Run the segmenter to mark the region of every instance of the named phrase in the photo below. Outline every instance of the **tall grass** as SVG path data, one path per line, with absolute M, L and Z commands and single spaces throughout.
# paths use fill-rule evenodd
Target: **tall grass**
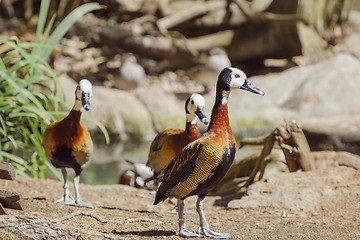
M 54 73 L 47 61 L 51 53 L 57 44 L 68 30 L 76 21 L 79 18 L 88 12 L 102 8 L 96 3 L 90 3 L 82 5 L 77 8 L 72 12 L 58 25 L 54 31 L 50 35 L 54 22 L 55 16 L 52 17 L 45 28 L 50 1 L 42 0 L 41 4 L 35 39 L 35 42 L 21 42 L 16 36 L 9 39 L 0 39 L 0 84 L 0 161 L 10 162 L 15 169 L 18 175 L 40 178 L 45 178 L 47 170 L 50 170 L 61 179 L 59 172 L 47 161 L 42 144 L 42 136 L 45 129 L 48 124 L 64 114 L 60 110 L 60 103 L 64 100 L 57 98 L 57 93 L 59 89 L 58 75 Z M 108 141 L 107 135 L 105 130 L 106 141 Z M 53 85 L 53 90 L 48 86 Z

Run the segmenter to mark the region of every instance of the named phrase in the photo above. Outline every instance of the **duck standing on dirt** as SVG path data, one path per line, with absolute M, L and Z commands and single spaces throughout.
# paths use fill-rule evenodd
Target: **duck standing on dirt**
M 43 139 L 43 143 L 46 154 L 47 157 L 56 168 L 61 168 L 64 180 L 64 196 L 55 202 L 66 204 L 93 208 L 93 206 L 82 201 L 79 191 L 79 185 L 80 175 L 83 169 L 83 165 L 89 161 L 93 148 L 92 140 L 89 132 L 80 122 L 81 115 L 84 109 L 89 112 L 90 108 L 90 99 L 92 92 L 92 85 L 90 81 L 84 79 L 79 82 L 75 92 L 75 104 L 67 117 L 60 121 L 52 123 L 46 128 Z M 74 179 L 75 193 L 75 200 L 72 196 L 67 183 L 67 173 L 66 168 L 73 168 L 76 175 Z
M 175 156 L 189 143 L 199 138 L 201 134 L 197 126 L 197 119 L 198 117 L 203 124 L 208 124 L 208 120 L 203 112 L 205 107 L 205 101 L 202 95 L 195 93 L 189 96 L 185 103 L 186 121 L 186 125 L 185 130 L 177 129 L 168 129 L 158 134 L 153 141 L 150 148 L 147 165 L 154 170 L 154 178 L 157 179 L 161 177 L 161 173 L 168 165 Z
M 157 191 L 154 203 L 155 205 L 167 198 L 174 198 L 178 199 L 178 216 L 180 236 L 187 237 L 194 237 L 207 236 L 213 238 L 229 238 L 231 234 L 225 233 L 218 233 L 211 230 L 206 220 L 203 209 L 203 200 L 211 188 L 219 182 L 226 173 L 233 161 L 236 149 L 235 144 L 235 139 L 229 124 L 228 109 L 227 105 L 230 92 L 235 89 L 243 89 L 257 94 L 264 95 L 263 91 L 251 85 L 247 80 L 245 73 L 238 69 L 230 67 L 226 67 L 220 72 L 217 83 L 216 90 L 216 97 L 212 112 L 211 120 L 207 130 L 201 137 L 184 147 L 179 153 L 171 162 L 165 171 L 163 181 Z M 198 196 L 196 207 L 200 220 L 200 227 L 197 234 L 186 229 L 183 212 L 184 206 L 184 201 L 187 197 L 194 195 Z

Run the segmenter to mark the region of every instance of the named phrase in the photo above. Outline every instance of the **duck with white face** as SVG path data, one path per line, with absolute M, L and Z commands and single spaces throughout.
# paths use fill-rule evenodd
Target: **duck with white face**
M 197 120 L 199 119 L 203 124 L 208 124 L 208 120 L 204 113 L 205 103 L 204 97 L 196 93 L 192 93 L 186 101 L 185 104 L 186 121 L 185 130 L 179 129 L 168 129 L 161 132 L 156 136 L 151 145 L 150 148 L 147 165 L 153 169 L 154 173 L 154 177 L 158 182 L 162 176 L 163 171 L 177 154 L 181 149 L 189 143 L 195 140 L 201 136 L 201 134 L 197 126 Z
M 43 143 L 45 151 L 47 157 L 56 168 L 60 168 L 62 172 L 64 180 L 64 193 L 63 197 L 54 202 L 59 203 L 87 207 L 92 208 L 92 205 L 82 201 L 79 190 L 80 175 L 83 169 L 84 164 L 88 162 L 93 149 L 93 144 L 89 131 L 80 122 L 81 115 L 84 110 L 89 111 L 91 107 L 90 102 L 90 98 L 92 94 L 92 85 L 90 81 L 84 79 L 79 82 L 75 92 L 75 104 L 67 117 L 60 121 L 52 123 L 46 128 L 43 139 Z M 67 182 L 67 173 L 66 168 L 71 168 L 74 170 L 76 175 L 74 179 L 75 195 L 75 200 L 70 191 Z
M 178 219 L 180 236 L 187 237 L 196 237 L 207 236 L 213 238 L 230 238 L 230 234 L 226 233 L 218 233 L 210 229 L 205 217 L 203 209 L 203 201 L 210 189 L 220 181 L 229 169 L 234 159 L 236 149 L 235 144 L 235 138 L 229 125 L 228 108 L 228 99 L 231 91 L 237 89 L 242 89 L 257 94 L 264 95 L 264 92 L 249 83 L 244 72 L 235 68 L 227 67 L 220 72 L 217 83 L 215 103 L 212 110 L 211 120 L 207 130 L 201 137 L 185 146 L 170 163 L 164 171 L 163 181 L 157 191 L 154 203 L 155 205 L 168 198 L 176 198 L 178 201 Z M 185 221 L 183 212 L 184 208 L 184 201 L 187 197 L 197 195 L 198 199 L 196 205 L 200 220 L 200 227 L 197 234 L 187 230 L 185 225 Z

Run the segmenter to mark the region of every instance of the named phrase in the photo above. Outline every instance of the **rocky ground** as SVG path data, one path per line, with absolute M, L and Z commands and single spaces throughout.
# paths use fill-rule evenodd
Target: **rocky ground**
M 240 199 L 236 196 L 228 203 L 228 207 L 223 206 L 228 202 L 221 201 L 219 197 L 209 196 L 204 201 L 205 212 L 209 223 L 215 231 L 232 233 L 232 239 L 360 239 L 360 172 L 348 167 L 341 166 L 307 172 L 285 173 L 276 173 L 266 179 L 251 186 L 247 196 Z M 177 221 L 177 215 L 170 212 L 174 205 L 169 200 L 153 206 L 153 195 L 149 191 L 121 185 L 93 186 L 81 184 L 80 188 L 84 200 L 94 205 L 94 209 L 65 206 L 53 203 L 62 193 L 62 182 L 51 180 L 38 180 L 19 177 L 13 182 L 0 180 L 0 188 L 20 193 L 23 197 L 24 211 L 6 209 L 7 215 L 0 216 L 0 236 L 9 239 L 179 239 Z M 190 197 L 185 202 L 186 210 L 190 212 L 186 217 L 186 222 L 189 229 L 195 231 L 198 226 L 198 218 L 195 208 L 195 197 Z

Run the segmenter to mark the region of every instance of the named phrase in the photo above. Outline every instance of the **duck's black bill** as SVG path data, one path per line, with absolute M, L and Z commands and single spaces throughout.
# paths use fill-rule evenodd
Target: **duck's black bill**
M 199 117 L 200 121 L 204 123 L 204 124 L 208 124 L 209 122 L 209 121 L 203 112 L 203 110 L 198 108 L 196 112 L 196 115 Z
M 90 94 L 88 93 L 83 93 L 82 98 L 82 102 L 83 108 L 87 111 L 89 111 L 91 107 L 90 102 Z
M 241 89 L 243 89 L 251 92 L 257 94 L 264 95 L 264 92 L 260 89 L 254 86 L 247 80 L 246 79 L 244 83 L 241 87 Z

